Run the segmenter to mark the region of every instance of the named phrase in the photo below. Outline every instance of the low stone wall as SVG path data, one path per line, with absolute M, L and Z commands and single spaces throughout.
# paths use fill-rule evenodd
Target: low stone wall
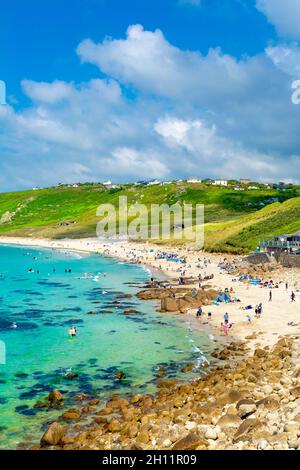
M 292 268 L 300 268 L 300 255 L 295 255 L 285 254 L 286 253 L 282 254 L 275 255 L 276 259 L 283 267 Z

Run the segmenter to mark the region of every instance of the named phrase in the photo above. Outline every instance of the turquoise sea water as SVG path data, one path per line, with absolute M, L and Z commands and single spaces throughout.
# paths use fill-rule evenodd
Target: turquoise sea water
M 6 364 L 0 364 L 0 449 L 17 448 L 20 443 L 30 444 L 38 441 L 43 428 L 41 424 L 62 413 L 58 411 L 48 411 L 32 408 L 36 402 L 45 399 L 51 389 L 56 388 L 64 392 L 66 405 L 73 405 L 72 397 L 81 392 L 104 399 L 113 393 L 155 392 L 155 374 L 159 364 L 165 364 L 170 377 L 178 376 L 182 364 L 199 359 L 213 347 L 206 335 L 192 331 L 184 320 L 168 315 L 160 315 L 155 311 L 156 303 L 139 301 L 135 296 L 129 299 L 119 298 L 124 293 L 135 295 L 138 287 L 130 286 L 130 282 L 145 282 L 151 274 L 141 267 L 96 255 L 88 255 L 60 251 L 0 246 L 0 339 L 6 348 Z M 114 376 L 117 371 L 125 371 L 127 379 L 121 385 Z M 78 331 L 77 338 L 68 338 L 68 328 L 76 324 Z M 110 310 L 110 314 L 87 315 L 90 310 Z M 78 378 L 71 381 L 64 376 L 71 371 L 78 374 Z M 131 307 L 140 313 L 126 316 L 123 311 Z M 199 371 L 194 371 L 190 377 L 199 377 Z

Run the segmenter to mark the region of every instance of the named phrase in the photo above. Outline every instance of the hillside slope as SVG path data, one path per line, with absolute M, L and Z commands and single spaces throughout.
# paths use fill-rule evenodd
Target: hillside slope
M 177 202 L 194 204 L 205 204 L 205 249 L 212 251 L 246 252 L 256 248 L 258 241 L 265 236 L 285 232 L 292 232 L 300 229 L 300 193 L 298 187 L 283 191 L 261 188 L 254 190 L 235 191 L 231 188 L 214 187 L 203 184 L 189 184 L 185 182 L 176 182 L 166 185 L 145 186 L 125 185 L 117 189 L 106 189 L 102 184 L 86 184 L 75 187 L 60 186 L 53 188 L 0 194 L 0 235 L 13 236 L 63 238 L 96 237 L 96 225 L 99 220 L 96 215 L 97 207 L 101 204 L 112 204 L 117 208 L 119 196 L 127 196 L 129 204 L 142 203 L 149 208 L 152 203 L 173 205 Z M 274 199 L 280 202 L 272 203 Z

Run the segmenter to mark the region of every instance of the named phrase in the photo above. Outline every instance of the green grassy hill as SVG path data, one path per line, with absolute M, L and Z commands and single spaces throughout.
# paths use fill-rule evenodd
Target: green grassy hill
M 125 185 L 117 189 L 106 189 L 102 184 L 86 184 L 75 187 L 60 186 L 53 188 L 0 194 L 0 235 L 13 236 L 64 238 L 96 237 L 96 225 L 99 220 L 96 215 L 96 209 L 101 204 L 110 203 L 117 207 L 119 196 L 127 196 L 129 203 L 142 203 L 149 207 L 151 203 L 161 204 L 165 203 L 170 205 L 179 202 L 205 204 L 205 249 L 212 251 L 247 252 L 256 248 L 259 239 L 268 235 L 293 232 L 300 229 L 300 190 L 296 186 L 284 191 L 273 189 L 267 189 L 261 184 L 258 189 L 253 190 L 235 191 L 233 187 L 224 188 L 201 184 L 189 184 L 185 182 L 176 182 L 166 185 L 145 186 Z M 66 221 L 69 225 L 65 226 L 61 223 Z

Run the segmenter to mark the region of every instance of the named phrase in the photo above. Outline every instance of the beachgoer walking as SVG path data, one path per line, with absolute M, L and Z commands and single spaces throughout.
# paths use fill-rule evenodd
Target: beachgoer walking
M 269 300 L 271 303 L 272 299 L 272 290 L 270 290 L 269 295 Z
M 202 307 L 199 307 L 197 311 L 196 317 L 199 318 L 201 318 L 203 313 Z
M 229 331 L 229 329 L 230 327 L 228 323 L 221 323 L 221 326 L 223 330 L 224 335 L 227 336 Z
M 225 324 L 228 324 L 229 322 L 229 314 L 226 312 L 224 315 L 224 320 Z
M 297 301 L 295 299 L 295 294 L 296 293 L 292 292 L 291 297 L 291 301 L 293 302 Z

